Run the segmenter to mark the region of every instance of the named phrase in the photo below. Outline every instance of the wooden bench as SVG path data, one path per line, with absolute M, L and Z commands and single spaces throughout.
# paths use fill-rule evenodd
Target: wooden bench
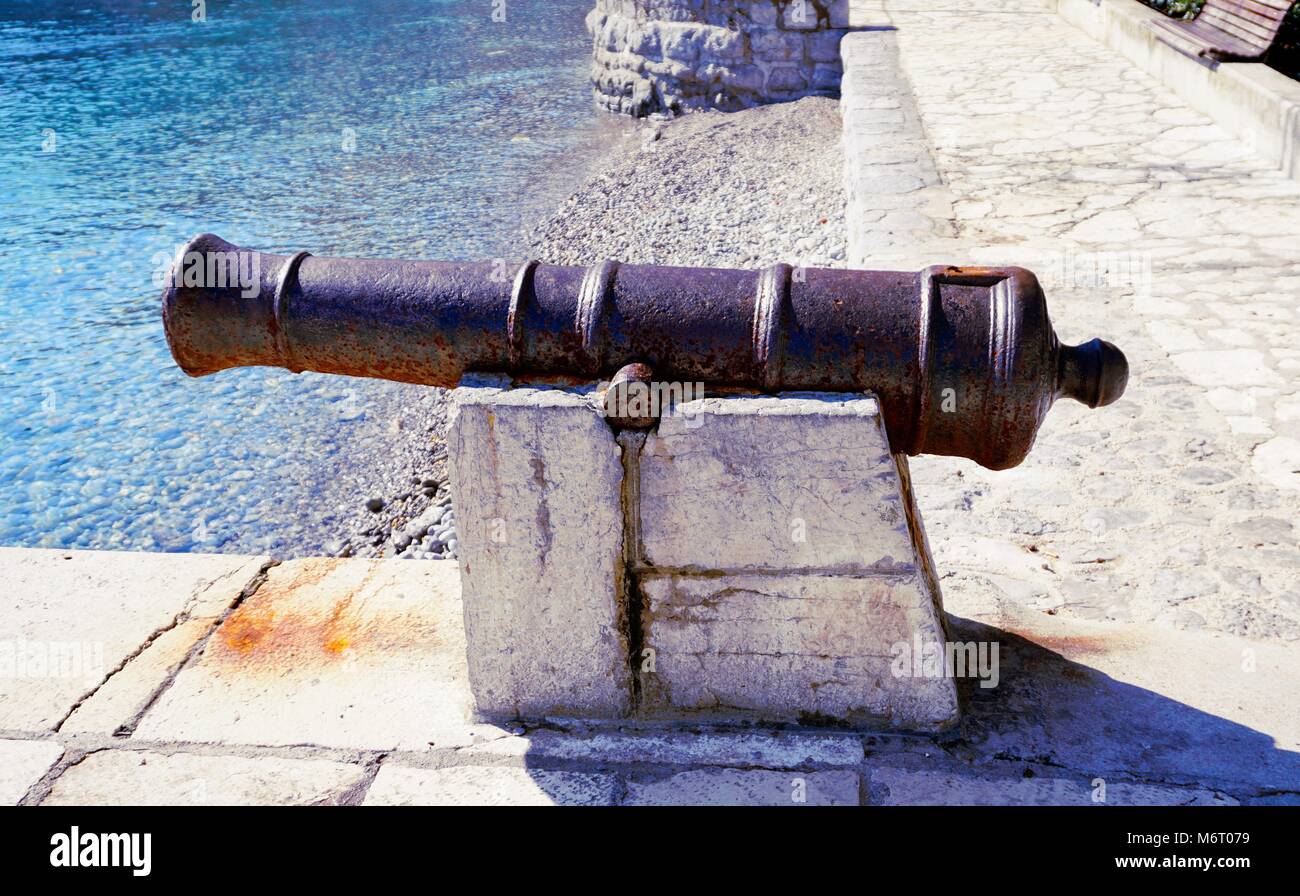
M 1182 53 L 1210 66 L 1226 61 L 1251 61 L 1260 59 L 1273 43 L 1294 0 L 1208 0 L 1194 21 L 1186 22 L 1169 19 L 1154 19 L 1147 23 L 1160 40 Z

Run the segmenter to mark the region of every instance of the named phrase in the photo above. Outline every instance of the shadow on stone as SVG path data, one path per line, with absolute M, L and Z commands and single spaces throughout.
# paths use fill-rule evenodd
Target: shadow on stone
M 1106 782 L 1109 804 L 1227 804 L 1233 802 L 1295 802 L 1300 799 L 1300 752 L 1278 746 L 1277 736 L 1290 742 L 1294 714 L 1280 695 L 1276 713 L 1259 718 L 1260 727 L 1277 726 L 1278 736 L 1115 676 L 1166 683 L 1216 706 L 1223 702 L 1220 689 L 1237 687 L 1229 661 L 1242 641 L 1210 638 L 1222 651 L 1203 650 L 1199 636 L 1138 626 L 1079 624 L 1043 615 L 1048 633 L 1037 630 L 1040 620 L 1025 616 L 1035 641 L 1006 628 L 949 615 L 949 637 L 954 641 L 998 644 L 998 686 L 982 689 L 974 678 L 959 682 L 966 712 L 959 732 L 936 736 L 765 727 L 667 726 L 650 728 L 610 724 L 589 730 L 537 731 L 522 759 L 534 786 L 553 803 L 591 802 L 790 805 L 796 792 L 809 804 L 906 803 L 1090 803 L 1099 779 Z M 1223 711 L 1254 719 L 1268 699 L 1241 689 L 1243 700 Z M 1261 674 L 1283 695 L 1286 681 Z M 1181 668 L 1191 657 L 1204 661 L 1198 669 Z M 1152 652 L 1170 663 L 1162 669 Z
M 1114 656 L 1116 645 L 1104 637 L 1027 638 L 977 621 L 949 615 L 950 635 L 954 640 L 998 642 L 1000 646 L 1000 684 L 987 690 L 969 679 L 961 683 L 965 714 L 959 746 L 971 752 L 973 760 L 1012 759 L 1060 766 L 1069 771 L 1090 776 L 1120 775 L 1168 784 L 1222 788 L 1228 792 L 1290 790 L 1300 787 L 1300 752 L 1277 748 L 1274 736 L 1137 685 L 1122 681 L 1087 664 L 1087 656 Z M 1171 667 L 1162 670 L 1147 663 L 1147 678 L 1207 679 L 1241 672 L 1206 654 L 1202 668 L 1184 669 L 1188 656 L 1170 650 Z M 1125 627 L 1110 626 L 1122 639 Z M 1084 658 L 1072 661 L 1057 650 Z M 1289 707 L 1281 705 L 1278 714 L 1286 715 Z

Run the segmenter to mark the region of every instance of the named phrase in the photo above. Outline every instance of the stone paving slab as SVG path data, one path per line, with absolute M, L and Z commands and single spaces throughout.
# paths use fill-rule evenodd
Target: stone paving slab
M 568 731 L 541 730 L 527 734 L 488 740 L 462 751 L 469 756 L 528 757 L 529 761 L 576 761 L 596 764 L 635 762 L 662 765 L 691 765 L 700 764 L 777 769 L 824 767 L 855 767 L 864 759 L 861 738 L 851 734 L 803 734 L 787 731 L 632 730 L 612 731 L 594 731 L 574 722 Z
M 62 755 L 63 749 L 58 743 L 47 741 L 0 740 L 0 805 L 15 806 L 34 784 L 38 782 Z
M 859 776 L 852 771 L 787 772 L 709 768 L 682 772 L 659 778 L 629 781 L 624 805 L 701 805 L 746 806 L 859 805 Z
M 792 732 L 638 731 L 543 730 L 484 742 L 464 753 L 534 762 L 634 768 L 640 764 L 732 767 L 738 771 L 863 769 L 876 784 L 868 803 L 1092 803 L 1098 779 L 1105 783 L 1107 804 L 1172 804 L 1229 805 L 1237 801 L 1300 799 L 1300 716 L 1292 690 L 1300 675 L 1300 649 L 1294 646 L 1156 626 L 1090 622 L 1026 610 L 989 587 L 982 595 L 965 591 L 951 601 L 950 636 L 956 641 L 996 643 L 999 648 L 996 688 L 967 687 L 969 714 L 957 736 L 941 739 L 887 735 L 804 734 Z
M 926 770 L 887 768 L 872 769 L 868 776 L 868 805 L 1171 805 L 1220 806 L 1237 805 L 1237 801 L 1226 795 L 1205 789 L 1160 786 L 1116 781 L 1108 782 L 1102 777 L 1026 777 L 1022 774 L 998 778 L 990 774 L 981 777 L 965 774 Z
M 1106 778 L 1125 776 L 1152 782 L 1219 788 L 1245 794 L 1269 791 L 1300 791 L 1300 703 L 1295 696 L 1295 682 L 1300 680 L 1300 645 L 1253 641 L 1215 633 L 1179 631 L 1156 625 L 1121 625 L 1068 618 L 1028 609 L 988 588 L 983 600 L 967 591 L 950 600 L 949 637 L 955 641 L 985 641 L 999 644 L 998 686 L 992 689 L 968 688 L 961 755 L 1043 762 Z
M 270 570 L 267 581 L 225 620 L 198 658 L 177 675 L 173 684 L 142 718 L 134 736 L 143 740 L 270 745 L 308 744 L 328 747 L 381 750 L 457 746 L 472 743 L 479 731 L 495 737 L 500 729 L 466 722 L 471 699 L 467 684 L 458 568 L 454 563 L 309 559 L 289 561 Z
M 135 802 L 582 803 L 696 802 L 794 804 L 797 785 L 808 803 L 1026 803 L 1091 801 L 1099 777 L 1107 787 L 1107 804 L 1289 802 L 1300 799 L 1300 719 L 1291 686 L 1300 678 L 1300 647 L 1153 625 L 1097 622 L 1032 610 L 980 580 L 949 594 L 951 638 L 999 645 L 996 688 L 966 682 L 968 714 L 961 728 L 945 738 L 836 732 L 594 725 L 556 718 L 535 729 L 469 723 L 456 564 L 314 559 L 278 566 L 187 662 L 129 737 L 106 737 L 107 727 L 134 703 L 131 663 L 119 674 L 124 700 L 108 685 L 100 691 L 104 723 L 35 740 L 0 742 L 1 796 L 19 801 L 68 748 L 75 761 L 32 799 L 77 804 Z M 148 649 L 135 658 L 143 682 L 171 673 L 168 662 L 150 663 Z M 1008 557 L 1001 565 L 1013 574 L 1021 568 Z M 372 783 L 372 770 L 394 750 Z
M 954 233 L 951 198 L 931 156 L 923 126 L 898 56 L 897 39 L 890 29 L 847 34 L 840 44 L 845 70 L 841 86 L 842 134 L 848 239 L 847 259 L 849 268 L 919 268 L 937 261 L 918 251 L 919 247 L 939 246 Z M 888 14 L 878 10 L 873 14 L 888 19 Z
M 111 735 L 130 726 L 164 684 L 180 667 L 201 639 L 208 635 L 217 621 L 211 618 L 197 618 L 188 620 L 160 634 L 72 713 L 59 729 L 61 733 L 98 734 Z
M 212 617 L 227 609 L 253 580 L 270 558 L 234 556 L 155 554 L 0 548 L 0 576 L 6 584 L 0 596 L 0 731 L 51 731 L 151 639 L 190 618 Z
M 185 754 L 170 754 L 122 749 L 92 753 L 63 772 L 41 805 L 289 805 L 340 804 L 367 779 L 368 773 L 365 767 L 330 761 Z
M 1254 62 L 1230 62 L 1211 67 L 1164 44 L 1147 24 L 1165 18 L 1164 13 L 1132 0 L 1043 0 L 1069 23 L 1121 54 L 1229 132 L 1247 140 L 1253 151 L 1292 179 L 1300 179 L 1300 117 L 1295 113 L 1300 106 L 1300 83 L 1265 64 Z
M 505 767 L 460 766 L 440 769 L 420 769 L 386 765 L 381 768 L 364 801 L 363 805 L 484 806 L 610 805 L 617 801 L 620 787 L 618 779 L 613 775 Z

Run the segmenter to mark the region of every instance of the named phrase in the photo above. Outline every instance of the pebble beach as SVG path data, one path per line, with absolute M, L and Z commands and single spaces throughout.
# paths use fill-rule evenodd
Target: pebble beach
M 518 254 L 555 264 L 586 265 L 610 258 L 633 263 L 751 268 L 782 262 L 806 266 L 843 267 L 846 253 L 845 197 L 842 182 L 839 103 L 831 98 L 812 97 L 733 113 L 698 111 L 676 118 L 652 117 L 635 126 L 613 144 L 586 182 L 534 228 Z M 447 474 L 445 437 L 450 397 L 446 390 L 411 388 L 410 396 L 387 422 L 377 416 L 371 425 L 388 427 L 391 456 L 361 472 L 324 552 L 334 556 L 452 559 L 456 556 L 455 515 Z

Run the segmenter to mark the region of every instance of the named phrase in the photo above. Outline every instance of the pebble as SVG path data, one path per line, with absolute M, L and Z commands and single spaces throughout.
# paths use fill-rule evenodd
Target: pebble
M 811 97 L 795 102 L 770 105 L 734 113 L 696 112 L 655 127 L 656 138 L 639 148 L 635 145 L 571 198 L 555 217 L 534 229 L 532 256 L 556 263 L 591 264 L 608 257 L 639 263 L 751 268 L 777 262 L 829 266 L 846 256 L 846 232 L 838 102 L 829 98 Z M 772 133 L 781 134 L 781 152 L 771 152 Z
M 847 248 L 838 102 L 832 99 L 813 97 L 795 102 L 766 106 L 735 113 L 696 112 L 677 119 L 657 118 L 643 128 L 640 140 L 627 140 L 606 166 L 565 201 L 530 237 L 530 256 L 554 263 L 591 264 L 612 256 L 625 262 L 754 268 L 778 262 L 830 267 L 843 266 Z M 357 532 L 349 541 L 361 556 L 400 556 L 412 559 L 455 559 L 459 548 L 450 484 L 437 465 L 447 422 L 447 402 L 441 399 L 405 430 L 433 433 L 435 448 L 419 461 L 428 465 L 395 483 L 387 494 L 411 493 L 386 505 L 376 497 L 365 503 L 371 517 L 353 522 Z M 781 134 L 781 153 L 772 152 L 772 134 Z
M 753 267 L 779 262 L 841 267 L 846 253 L 838 103 L 828 98 L 810 98 L 731 114 L 699 112 L 676 120 L 657 118 L 643 130 L 643 141 L 628 141 L 602 172 L 594 176 L 533 232 L 532 256 L 556 263 L 592 263 L 612 256 L 628 262 Z M 429 390 L 431 406 L 390 428 L 392 433 L 433 434 L 433 448 L 413 449 L 414 439 L 392 439 L 425 469 L 389 481 L 390 502 L 375 496 L 364 502 L 368 518 L 351 520 L 352 536 L 335 553 L 354 550 L 358 556 L 399 556 L 405 559 L 455 559 L 459 548 L 454 507 L 447 477 L 440 472 L 448 406 L 442 390 Z M 771 134 L 781 133 L 782 153 L 771 153 Z

